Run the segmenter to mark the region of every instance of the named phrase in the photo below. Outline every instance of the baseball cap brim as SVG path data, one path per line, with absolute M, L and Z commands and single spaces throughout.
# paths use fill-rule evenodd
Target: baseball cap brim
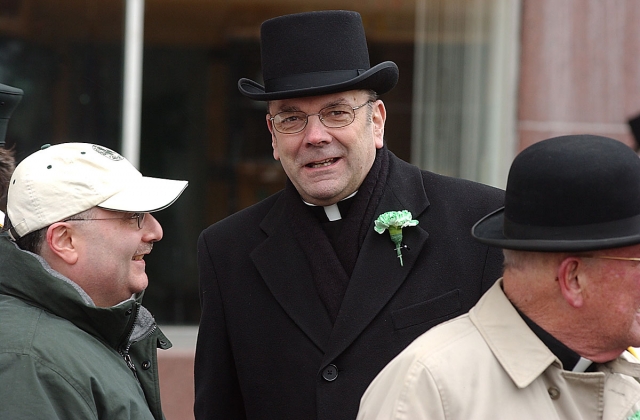
M 188 181 L 164 179 L 142 176 L 132 181 L 126 189 L 120 191 L 103 202 L 96 206 L 108 210 L 130 212 L 155 212 L 166 208 L 176 201 L 188 185 Z

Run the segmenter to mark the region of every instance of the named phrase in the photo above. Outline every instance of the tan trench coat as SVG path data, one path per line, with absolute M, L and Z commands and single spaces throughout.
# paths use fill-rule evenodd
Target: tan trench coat
M 598 367 L 598 372 L 577 373 L 563 370 L 560 362 L 527 326 L 502 291 L 500 279 L 483 297 L 469 313 L 435 327 L 417 339 L 381 371 L 362 397 L 358 420 L 384 419 L 429 420 L 441 419 L 454 420 L 488 419 L 549 420 L 559 419 L 584 420 L 592 419 L 615 420 L 640 419 L 640 385 L 633 377 L 640 377 L 640 365 L 625 356 Z

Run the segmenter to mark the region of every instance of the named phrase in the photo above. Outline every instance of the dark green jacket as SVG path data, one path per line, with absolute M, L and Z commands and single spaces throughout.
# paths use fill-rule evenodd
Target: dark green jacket
M 123 302 L 111 308 L 96 308 L 82 289 L 49 267 L 41 258 L 20 250 L 4 235 L 0 235 L 0 419 L 109 419 L 163 419 L 160 402 L 157 363 L 157 348 L 169 348 L 171 344 L 158 328 L 150 313 L 140 303 L 140 298 Z M 131 368 L 125 360 L 130 358 Z

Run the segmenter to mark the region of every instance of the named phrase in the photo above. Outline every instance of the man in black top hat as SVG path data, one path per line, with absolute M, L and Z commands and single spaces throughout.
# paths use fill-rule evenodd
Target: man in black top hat
M 530 146 L 517 156 L 510 169 L 506 190 L 505 207 L 481 219 L 473 228 L 472 234 L 479 242 L 504 249 L 505 265 L 503 276 L 466 315 L 432 329 L 416 340 L 381 372 L 363 396 L 358 420 L 405 418 L 414 420 L 461 419 L 636 419 L 640 417 L 640 363 L 625 349 L 640 346 L 640 160 L 631 148 L 613 139 L 588 135 L 571 135 L 546 140 Z
M 325 419 L 329 420 L 354 419 L 362 393 L 380 369 L 416 337 L 438 323 L 467 311 L 501 273 L 501 254 L 473 241 L 469 233 L 474 220 L 502 205 L 503 191 L 479 184 L 429 173 L 398 159 L 384 146 L 385 104 L 376 96 L 394 88 L 398 78 L 398 66 L 389 61 L 370 67 L 361 15 L 346 11 L 325 11 L 288 15 L 265 21 L 261 28 L 262 73 L 265 85 L 243 78 L 237 84 L 242 95 L 268 103 L 266 121 L 271 137 L 274 158 L 280 160 L 288 179 L 284 190 L 206 229 L 199 238 L 198 247 L 202 312 L 195 361 L 196 419 Z
M 13 151 L 5 148 L 5 138 L 7 130 L 9 118 L 22 98 L 23 90 L 3 84 L 0 84 L 0 202 L 3 202 L 6 195 L 9 181 L 12 173 L 15 167 L 15 161 Z M 2 210 L 0 210 L 0 229 L 3 225 L 5 216 Z

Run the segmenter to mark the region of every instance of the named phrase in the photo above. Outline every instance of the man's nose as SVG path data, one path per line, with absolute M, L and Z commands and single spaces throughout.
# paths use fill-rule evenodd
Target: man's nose
M 145 217 L 144 224 L 142 230 L 144 231 L 143 236 L 143 240 L 146 242 L 155 242 L 161 240 L 163 236 L 163 230 L 160 224 L 157 219 L 150 214 L 147 214 Z
M 305 128 L 305 135 L 308 143 L 314 145 L 319 145 L 325 143 L 330 143 L 332 138 L 327 132 L 327 128 L 320 119 L 321 118 L 319 114 L 308 114 L 307 126 Z

